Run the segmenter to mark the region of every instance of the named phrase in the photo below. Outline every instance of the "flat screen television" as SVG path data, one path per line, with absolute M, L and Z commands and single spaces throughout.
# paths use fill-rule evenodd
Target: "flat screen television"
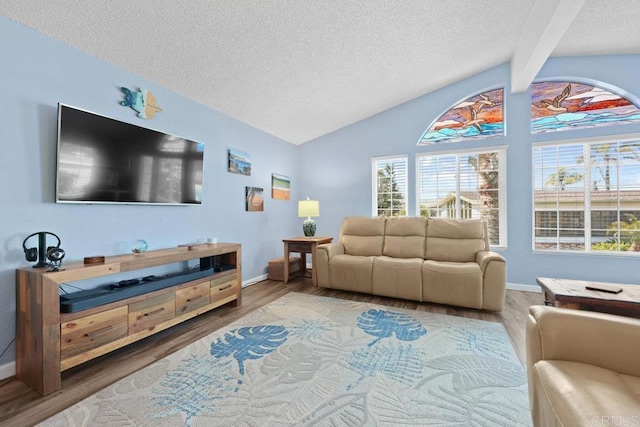
M 56 203 L 107 203 L 179 205 L 201 205 L 202 198 L 204 144 L 181 137 L 120 121 L 60 103 L 58 113 L 57 167 L 56 186 Z

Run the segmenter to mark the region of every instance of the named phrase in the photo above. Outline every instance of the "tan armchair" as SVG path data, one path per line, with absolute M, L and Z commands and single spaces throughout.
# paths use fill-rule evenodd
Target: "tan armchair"
M 531 306 L 527 326 L 527 368 L 531 410 L 535 426 L 593 426 L 616 425 L 625 426 L 640 425 L 640 320 L 607 314 L 542 306 Z

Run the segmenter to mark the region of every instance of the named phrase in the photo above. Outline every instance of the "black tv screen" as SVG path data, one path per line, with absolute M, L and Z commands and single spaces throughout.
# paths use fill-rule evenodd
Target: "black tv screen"
M 57 203 L 115 203 L 138 204 L 202 204 L 203 163 L 204 144 L 169 134 L 123 122 L 59 103 L 56 199 Z

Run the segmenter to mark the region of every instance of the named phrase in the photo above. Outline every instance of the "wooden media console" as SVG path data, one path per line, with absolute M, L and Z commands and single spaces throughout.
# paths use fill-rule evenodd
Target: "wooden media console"
M 241 245 L 233 243 L 219 243 L 151 251 L 143 253 L 106 257 L 105 262 L 98 264 L 71 263 L 63 265 L 64 271 L 50 271 L 47 267 L 16 269 L 16 377 L 42 395 L 46 395 L 61 388 L 61 372 L 139 340 L 227 303 L 241 305 Z M 193 259 L 212 260 L 223 265 L 223 269 L 211 269 L 211 274 L 179 284 L 74 312 L 64 313 L 60 310 L 59 285 L 81 280 L 103 277 L 114 274 L 188 261 Z

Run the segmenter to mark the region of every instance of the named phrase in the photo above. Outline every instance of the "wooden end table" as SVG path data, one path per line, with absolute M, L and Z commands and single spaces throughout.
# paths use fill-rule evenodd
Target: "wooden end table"
M 631 285 L 575 280 L 544 278 L 535 279 L 542 290 L 545 305 L 567 308 L 602 312 L 636 318 L 640 318 L 640 285 Z M 624 290 L 617 294 L 601 291 L 589 290 L 585 286 L 598 284 L 618 286 Z
M 332 237 L 295 237 L 297 238 L 283 239 L 284 245 L 284 257 L 285 261 L 289 259 L 289 255 L 291 252 L 300 253 L 301 257 L 300 261 L 301 265 L 301 271 L 303 275 L 306 273 L 306 254 L 309 253 L 312 255 L 312 267 L 311 271 L 312 275 L 312 282 L 314 286 L 317 286 L 316 253 L 317 246 L 320 244 L 331 243 L 333 239 Z M 284 283 L 287 283 L 289 279 L 289 263 L 284 261 Z

